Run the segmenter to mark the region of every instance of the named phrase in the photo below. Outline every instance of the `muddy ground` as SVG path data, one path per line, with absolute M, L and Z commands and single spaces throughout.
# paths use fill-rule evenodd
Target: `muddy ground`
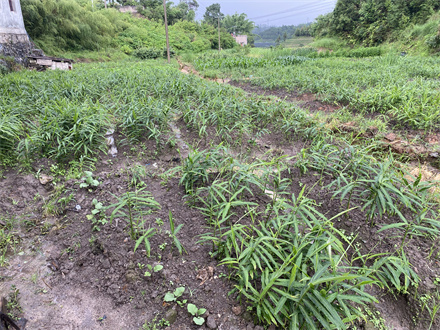
M 116 157 L 101 153 L 93 170 L 94 176 L 100 183 L 97 187 L 79 188 L 80 178 L 65 180 L 65 174 L 55 171 L 51 160 L 41 160 L 24 174 L 10 168 L 4 171 L 0 180 L 0 227 L 15 237 L 17 244 L 7 255 L 9 264 L 0 269 L 0 296 L 9 296 L 13 284 L 19 291 L 19 304 L 22 310 L 16 310 L 16 316 L 27 318 L 27 329 L 139 329 L 147 322 L 158 325 L 162 319 L 171 322 L 170 329 L 261 329 L 243 301 L 239 302 L 234 294 L 228 295 L 235 283 L 228 280 L 228 269 L 211 257 L 212 246 L 198 244 L 200 235 L 209 231 L 204 218 L 197 209 L 190 206 L 177 177 L 168 179 L 161 174 L 180 164 L 182 155 L 177 152 L 178 146 L 167 146 L 156 154 L 156 146 L 150 141 L 144 141 L 134 148 L 120 145 L 121 138 L 116 132 L 115 137 L 118 153 Z M 108 206 L 116 201 L 116 197 L 133 190 L 127 170 L 136 165 L 143 166 L 147 173 L 143 185 L 161 206 L 159 210 L 145 216 L 148 225 L 157 232 L 150 240 L 151 252 L 149 258 L 142 244 L 134 253 L 135 243 L 128 235 L 127 223 L 122 219 L 115 218 L 112 223 L 98 224 L 99 232 L 87 217 L 93 209 L 93 198 Z M 426 329 L 425 314 L 416 315 L 421 311 L 414 290 L 405 295 L 394 295 L 375 289 L 379 303 L 371 307 L 377 309 L 391 330 Z M 438 254 L 428 259 L 436 243 L 425 239 L 414 239 L 407 245 L 407 254 L 421 280 L 417 294 L 434 294 L 438 289 L 437 275 L 440 270 Z M 365 214 L 359 211 L 351 211 L 350 221 L 338 220 L 335 227 L 358 235 L 364 251 L 391 251 L 400 240 L 377 234 L 378 227 L 371 228 L 365 221 Z M 313 172 L 302 176 L 291 164 L 292 192 L 298 194 L 304 184 L 311 189 L 308 196 L 318 202 L 320 212 L 331 218 L 341 211 L 340 201 L 331 199 L 332 192 L 323 191 L 317 183 L 318 176 Z M 288 142 L 275 133 L 261 138 L 252 148 L 249 159 L 283 155 L 295 156 L 307 143 L 299 137 L 295 142 Z M 183 285 L 185 291 L 181 299 L 208 311 L 203 315 L 206 321 L 202 327 L 195 325 L 187 311 L 175 303 L 164 303 L 164 295 Z M 172 133 L 176 134 L 182 150 L 182 143 L 196 145 L 200 148 L 208 148 L 209 141 L 198 139 L 197 134 L 186 127 L 182 120 L 176 120 Z M 184 224 L 177 237 L 187 252 L 180 255 L 169 234 L 170 228 L 168 220 L 170 210 L 177 225 Z M 48 208 L 58 190 L 63 192 L 56 199 L 73 195 L 73 199 L 66 205 Z M 164 267 L 161 271 L 145 276 L 149 264 L 154 267 L 159 264 Z M 371 322 L 366 325 L 359 323 L 357 328 L 374 329 Z M 390 223 L 396 219 L 390 218 L 386 222 Z M 433 329 L 440 329 L 438 322 Z

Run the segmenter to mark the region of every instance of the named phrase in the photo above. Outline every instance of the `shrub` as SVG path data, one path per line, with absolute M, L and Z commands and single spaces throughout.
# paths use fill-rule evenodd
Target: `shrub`
M 211 48 L 211 42 L 207 39 L 202 38 L 198 38 L 193 42 L 191 43 L 193 51 L 196 52 L 200 52 L 208 50 Z
M 345 46 L 343 41 L 340 40 L 335 38 L 323 38 L 315 41 L 309 46 L 311 46 L 315 48 L 323 48 L 327 49 L 336 50 L 341 48 Z
M 432 49 L 436 49 L 440 47 L 440 31 L 439 34 L 433 36 L 427 37 L 427 38 L 425 42 L 428 46 L 428 47 Z
M 145 60 L 146 59 L 156 59 L 163 56 L 163 54 L 161 50 L 154 48 L 147 48 L 143 47 L 143 48 L 136 49 L 133 53 L 134 56 L 141 59 Z
M 122 46 L 121 47 L 121 51 L 128 55 L 131 55 L 133 53 L 133 49 L 129 46 L 128 45 L 124 45 Z
M 7 67 L 3 65 L 0 63 L 0 75 L 4 75 L 4 74 L 8 73 L 8 71 Z
M 348 57 L 360 58 L 376 56 L 380 56 L 382 53 L 381 48 L 379 47 L 370 47 L 364 48 L 366 47 L 359 47 L 361 48 L 354 49 L 348 52 Z

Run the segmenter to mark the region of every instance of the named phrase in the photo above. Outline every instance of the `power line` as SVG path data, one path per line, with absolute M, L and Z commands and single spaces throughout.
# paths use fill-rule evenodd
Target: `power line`
M 265 15 L 250 18 L 251 20 L 264 18 L 281 14 L 285 14 L 285 13 L 308 7 L 314 6 L 320 3 L 322 1 L 315 1 L 315 2 L 308 4 L 303 7 L 299 6 L 291 8 L 281 11 Z
M 333 6 L 337 0 L 326 0 L 324 1 L 316 1 L 307 4 L 289 8 L 285 10 L 272 13 L 265 15 L 255 17 L 247 18 L 252 21 L 253 21 L 257 24 L 256 20 L 261 20 L 265 18 L 290 13 L 292 14 L 285 16 L 276 18 L 276 17 L 272 19 L 264 21 L 266 23 L 283 19 L 294 17 L 300 14 L 306 14 L 311 13 L 325 9 L 330 5 Z M 207 5 L 205 1 L 199 0 L 198 2 L 201 9 L 207 10 Z
M 282 13 L 283 14 L 292 13 L 289 15 L 295 15 L 299 13 L 310 12 L 315 12 L 319 10 L 321 10 L 329 6 L 333 6 L 334 2 L 335 1 L 328 1 L 330 2 L 319 3 L 321 4 L 316 4 L 312 6 L 300 7 L 294 10 L 290 10 Z M 275 16 L 275 14 L 269 14 L 271 15 L 262 16 L 260 19 L 263 19 L 268 17 Z M 251 18 L 251 20 L 259 20 L 255 18 Z M 277 12 L 276 16 L 282 15 L 278 13 Z M 276 20 L 279 18 L 275 18 L 271 20 Z
M 264 21 L 265 23 L 275 21 L 297 16 L 301 14 L 306 14 L 316 12 L 317 10 L 321 10 L 326 8 L 328 6 L 326 5 L 312 9 L 308 9 L 304 11 L 299 11 L 287 16 L 280 17 L 269 20 Z M 328 9 L 331 9 L 329 6 Z

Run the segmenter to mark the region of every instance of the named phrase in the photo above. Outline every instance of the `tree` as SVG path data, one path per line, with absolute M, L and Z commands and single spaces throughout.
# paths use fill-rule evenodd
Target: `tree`
M 195 0 L 181 0 L 181 2 L 183 2 L 187 4 L 190 11 L 191 10 L 193 11 L 196 12 L 199 6 L 198 2 Z
M 194 10 L 190 9 L 189 5 L 184 1 L 182 1 L 176 6 L 169 9 L 167 8 L 168 16 L 168 21 L 170 25 L 174 25 L 177 21 L 182 20 L 189 21 L 193 21 L 195 17 L 195 13 Z
M 243 34 L 251 34 L 251 33 L 255 26 L 253 22 L 247 19 L 247 15 L 243 13 L 241 14 L 236 13 L 233 15 L 226 15 L 222 22 L 222 26 L 230 33 Z
M 333 35 L 342 37 L 353 43 L 360 43 L 369 46 L 377 45 L 388 39 L 398 38 L 403 30 L 411 23 L 416 24 L 424 23 L 436 10 L 440 9 L 440 1 L 436 0 L 338 0 L 333 13 L 319 17 L 311 30 L 315 37 L 322 37 L 328 35 Z
M 168 24 L 173 25 L 177 22 L 182 20 L 189 21 L 194 21 L 195 16 L 195 12 L 194 10 L 198 5 L 197 1 L 182 1 L 175 6 L 171 1 L 166 3 L 167 8 Z M 143 15 L 151 20 L 163 21 L 164 19 L 163 0 L 140 0 L 138 4 L 138 11 Z
M 204 16 L 204 22 L 210 25 L 215 26 L 218 24 L 218 19 L 223 20 L 224 16 L 225 15 L 220 12 L 221 8 L 220 4 L 216 3 L 207 7 Z
M 285 42 L 287 38 L 287 34 L 288 33 L 284 32 L 283 37 L 283 41 Z
M 334 11 L 333 12 L 333 28 L 336 33 L 342 35 L 349 35 L 356 27 L 358 23 L 360 16 L 359 11 L 361 7 L 361 2 L 358 0 L 338 0 Z

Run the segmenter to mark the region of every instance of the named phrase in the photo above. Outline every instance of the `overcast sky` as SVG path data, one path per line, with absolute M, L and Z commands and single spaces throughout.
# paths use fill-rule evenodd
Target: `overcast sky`
M 221 12 L 225 14 L 246 13 L 250 19 L 258 25 L 265 24 L 273 26 L 294 25 L 311 22 L 320 15 L 331 12 L 334 8 L 337 0 L 248 0 L 197 0 L 200 6 L 197 12 L 197 19 L 202 19 L 207 7 L 215 2 L 221 4 Z

